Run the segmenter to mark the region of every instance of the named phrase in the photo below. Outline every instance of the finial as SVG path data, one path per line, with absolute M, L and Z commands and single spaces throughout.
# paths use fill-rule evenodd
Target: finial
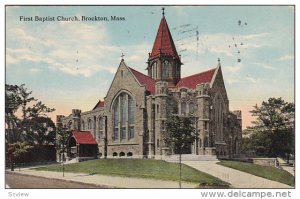
M 163 7 L 162 7 L 162 13 L 163 17 L 165 14 L 164 10 L 166 9 Z
M 125 56 L 122 52 L 121 59 L 122 57 L 121 61 L 124 61 L 124 56 Z
M 221 66 L 220 59 L 219 57 L 218 60 L 218 66 Z

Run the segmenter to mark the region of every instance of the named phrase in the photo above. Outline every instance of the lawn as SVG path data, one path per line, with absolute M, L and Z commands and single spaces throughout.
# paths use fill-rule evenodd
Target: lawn
M 159 179 L 162 180 L 166 180 L 179 181 L 179 163 L 172 163 L 159 160 L 143 159 L 100 159 L 83 162 L 65 165 L 65 172 L 75 172 L 93 174 L 98 174 L 116 176 Z M 206 173 L 197 170 L 186 165 L 182 165 L 182 180 L 186 182 L 198 183 L 200 187 L 228 187 L 229 184 L 221 180 Z M 36 168 L 37 170 L 58 171 L 62 171 L 62 166 L 60 165 Z
M 293 175 L 292 175 L 288 172 L 284 170 L 278 169 L 274 167 L 257 165 L 255 164 L 242 162 L 234 161 L 222 161 L 217 163 L 218 164 L 235 169 L 242 171 L 261 177 L 266 178 L 270 180 L 277 181 L 294 187 L 295 185 L 295 180 Z

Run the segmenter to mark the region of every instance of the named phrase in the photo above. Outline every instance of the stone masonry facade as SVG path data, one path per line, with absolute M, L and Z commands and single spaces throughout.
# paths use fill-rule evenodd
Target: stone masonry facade
M 144 158 L 162 158 L 176 153 L 171 147 L 165 144 L 164 139 L 166 129 L 167 109 L 175 107 L 179 115 L 191 117 L 199 136 L 191 146 L 186 149 L 185 153 L 197 156 L 206 155 L 215 155 L 219 158 L 231 158 L 239 155 L 242 136 L 242 124 L 241 111 L 229 111 L 229 102 L 224 83 L 220 61 L 213 69 L 186 77 L 181 79 L 181 59 L 176 50 L 165 16 L 163 16 L 157 34 L 152 51 L 148 58 L 148 75 L 143 74 L 127 66 L 123 58 L 122 59 L 106 96 L 103 101 L 100 100 L 92 110 L 84 112 L 74 108 L 69 116 L 57 115 L 57 125 L 72 130 L 90 132 L 98 144 L 98 157 L 114 158 L 119 157 Z

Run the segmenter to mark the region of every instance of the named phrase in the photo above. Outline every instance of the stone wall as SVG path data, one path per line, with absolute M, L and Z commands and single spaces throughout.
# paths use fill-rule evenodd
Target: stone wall
M 277 165 L 277 159 L 275 158 L 252 158 L 253 164 L 255 164 L 263 166 L 268 166 L 277 167 L 278 163 Z

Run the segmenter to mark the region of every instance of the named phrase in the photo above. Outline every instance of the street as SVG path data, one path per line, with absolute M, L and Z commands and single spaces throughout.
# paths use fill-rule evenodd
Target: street
M 54 179 L 49 179 L 41 177 L 38 177 L 20 174 L 16 173 L 6 172 L 5 175 L 6 184 L 11 188 L 16 188 L 20 189 L 22 188 L 26 189 L 43 188 L 63 188 L 70 189 L 75 188 L 73 189 L 80 188 L 93 189 L 106 188 L 110 188 L 106 186 L 99 186 L 91 184 L 87 184 L 76 182 L 72 182 Z

